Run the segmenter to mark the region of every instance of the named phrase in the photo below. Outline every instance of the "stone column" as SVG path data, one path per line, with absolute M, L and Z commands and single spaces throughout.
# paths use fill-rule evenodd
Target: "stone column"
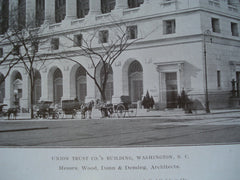
M 95 99 L 95 84 L 93 80 L 87 75 L 86 77 L 87 79 L 87 95 L 85 99 L 85 102 L 88 102 Z M 89 68 L 88 66 L 88 70 L 92 75 L 94 70 L 93 68 Z
M 77 17 L 77 0 L 66 0 L 66 14 L 65 19 L 76 19 Z
M 71 84 L 71 79 L 70 72 L 69 68 L 70 70 L 69 66 L 65 66 L 63 72 L 62 70 L 63 78 L 63 82 L 62 87 L 63 85 L 63 93 L 62 100 L 68 100 L 76 98 L 74 97 L 76 96 L 71 96 L 71 88 L 74 88 L 70 86 L 74 84 Z
M 34 0 L 35 1 L 30 0 L 26 0 L 26 23 L 27 27 L 29 26 L 33 27 L 35 26 L 36 16 L 36 1 Z
M 128 0 L 116 0 L 115 10 L 116 9 L 124 9 L 128 8 Z
M 20 73 L 22 74 L 22 98 L 18 99 L 20 100 L 19 104 L 20 102 L 19 106 L 20 104 L 20 108 L 25 108 L 27 109 L 31 107 L 29 107 L 30 103 L 30 80 L 28 75 L 27 72 Z
M 41 73 L 41 96 L 40 100 L 42 101 L 46 101 L 50 100 L 49 97 L 48 85 L 49 83 L 47 70 L 46 68 L 42 70 Z
M 114 63 L 112 67 L 113 71 L 113 90 L 112 103 L 115 104 L 120 103 L 121 99 L 119 98 L 123 95 L 127 95 L 129 94 L 124 94 L 123 90 L 123 86 L 127 84 L 126 83 L 128 84 L 128 81 L 124 80 L 126 81 L 123 80 L 123 70 L 122 72 L 123 67 L 122 63 L 120 63 L 124 61 L 120 61 L 123 59 L 120 59 Z
M 89 0 L 89 11 L 88 15 L 97 15 L 101 14 L 101 0 Z
M 182 75 L 184 64 L 180 64 L 182 63 L 178 64 L 177 79 L 177 86 L 178 94 L 181 94 L 181 91 L 183 87 L 182 79 Z
M 55 23 L 55 0 L 45 0 L 45 19 L 44 23 Z

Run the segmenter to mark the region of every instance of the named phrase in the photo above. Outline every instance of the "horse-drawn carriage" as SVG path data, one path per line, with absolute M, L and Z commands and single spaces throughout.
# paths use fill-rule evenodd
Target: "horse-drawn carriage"
M 72 115 L 72 118 L 74 118 L 79 110 L 81 109 L 81 103 L 76 99 L 74 100 L 63 100 L 62 103 L 62 110 L 61 115 L 62 119 L 65 115 Z
M 49 119 L 47 118 L 52 117 L 52 119 L 57 119 L 59 118 L 59 114 L 57 108 L 56 109 L 51 101 L 42 101 L 37 105 L 36 110 L 34 114 L 35 118 L 44 118 Z
M 103 103 L 97 102 L 97 107 L 101 112 L 103 117 L 117 117 L 121 118 L 126 117 L 135 117 L 137 113 L 137 109 L 136 106 L 132 105 L 130 98 L 130 96 L 120 96 L 121 102 L 117 104 L 107 103 Z
M 72 118 L 75 118 L 77 114 L 81 114 L 81 119 L 85 119 L 87 115 L 86 113 L 88 112 L 88 118 L 91 119 L 91 117 L 92 109 L 94 105 L 94 101 L 91 101 L 87 103 L 81 103 L 77 99 L 73 100 L 63 100 L 62 103 L 62 110 L 64 115 L 72 115 Z
M 127 117 L 135 117 L 137 112 L 137 110 L 136 106 L 132 106 L 132 104 L 129 96 L 121 96 L 121 102 L 117 104 L 107 103 L 100 102 L 99 100 L 96 101 L 96 105 L 93 100 L 87 103 L 82 103 L 77 100 L 78 99 L 70 100 L 62 100 L 61 107 L 62 108 L 59 108 L 55 107 L 51 101 L 41 101 L 36 112 L 35 113 L 35 117 L 38 118 L 47 118 L 51 117 L 54 119 L 62 118 L 66 115 L 71 115 L 74 119 L 78 113 L 79 114 L 81 115 L 81 119 L 85 119 L 88 116 L 89 119 L 91 119 L 92 110 L 94 106 L 101 111 L 103 117 L 116 117 L 120 118 Z

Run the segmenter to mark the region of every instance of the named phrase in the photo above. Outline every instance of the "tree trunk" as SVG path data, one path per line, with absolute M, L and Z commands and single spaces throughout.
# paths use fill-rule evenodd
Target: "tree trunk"
M 106 100 L 105 92 L 102 88 L 101 90 L 99 89 L 101 95 L 101 99 L 105 104 Z
M 31 95 L 30 100 L 31 98 L 30 103 L 30 107 L 31 107 L 30 111 L 31 115 L 31 119 L 35 118 L 34 117 L 33 104 L 34 98 L 33 100 L 34 90 L 34 85 L 31 80 L 31 87 L 30 92 L 31 90 L 30 97 Z

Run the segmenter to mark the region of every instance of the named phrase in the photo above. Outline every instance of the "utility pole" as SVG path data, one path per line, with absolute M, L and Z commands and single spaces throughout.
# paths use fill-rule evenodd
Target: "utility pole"
M 204 72 L 205 76 L 205 107 L 206 113 L 210 113 L 209 103 L 208 90 L 208 83 L 207 68 L 207 58 L 206 43 L 206 37 L 211 35 L 211 31 L 210 30 L 206 30 L 203 35 L 203 41 L 204 45 L 203 43 L 204 49 L 204 64 L 205 74 Z

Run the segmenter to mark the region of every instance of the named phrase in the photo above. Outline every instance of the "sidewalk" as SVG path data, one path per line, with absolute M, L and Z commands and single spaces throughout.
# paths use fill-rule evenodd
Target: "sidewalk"
M 140 117 L 149 117 L 168 116 L 166 117 L 175 116 L 197 116 L 211 114 L 221 114 L 235 112 L 239 112 L 240 114 L 240 109 L 223 109 L 211 110 L 210 114 L 205 112 L 207 111 L 203 110 L 192 111 L 192 113 L 185 113 L 184 110 L 180 109 L 175 109 L 157 110 L 152 110 L 148 111 L 145 109 L 140 109 L 139 111 L 138 109 L 137 116 Z
M 136 117 L 173 117 L 180 116 L 178 117 L 189 116 L 196 116 L 207 115 L 222 114 L 239 112 L 240 115 L 240 109 L 229 109 L 211 110 L 211 112 L 209 114 L 207 113 L 203 110 L 194 111 L 191 113 L 186 113 L 181 109 L 175 109 L 157 110 L 151 110 L 149 111 L 145 109 L 137 109 Z M 26 119 L 30 119 L 30 113 L 18 113 L 17 118 L 17 120 Z M 101 118 L 101 113 L 99 110 L 95 109 L 93 109 L 92 115 L 92 119 L 97 119 Z M 81 115 L 80 114 L 74 119 L 81 119 Z M 0 117 L 0 119 L 5 120 L 7 120 L 7 117 Z M 71 115 L 69 115 L 64 118 L 67 118 L 71 119 Z M 117 115 L 113 117 L 113 118 L 117 118 Z M 127 117 L 128 117 L 127 113 L 126 116 Z

